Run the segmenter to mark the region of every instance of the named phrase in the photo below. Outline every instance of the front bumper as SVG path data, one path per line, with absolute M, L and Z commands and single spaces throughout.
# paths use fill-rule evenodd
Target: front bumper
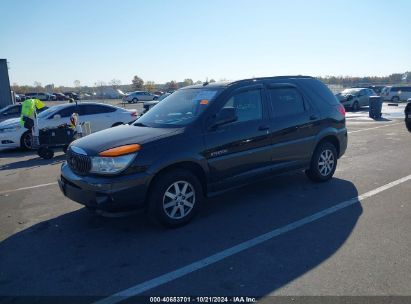
M 348 133 L 346 128 L 344 128 L 337 133 L 337 137 L 339 142 L 339 153 L 338 158 L 340 158 L 345 154 L 348 144 Z
M 10 136 L 9 133 L 5 132 L 7 133 L 0 133 L 0 150 L 7 149 L 19 148 L 20 146 L 20 142 L 16 136 Z
M 90 208 L 113 212 L 118 211 L 123 211 L 143 208 L 146 198 L 149 180 L 149 176 L 145 173 L 139 173 L 127 175 L 107 177 L 101 176 L 79 176 L 72 172 L 66 162 L 61 166 L 61 176 L 58 182 L 60 188 L 64 195 L 74 201 Z

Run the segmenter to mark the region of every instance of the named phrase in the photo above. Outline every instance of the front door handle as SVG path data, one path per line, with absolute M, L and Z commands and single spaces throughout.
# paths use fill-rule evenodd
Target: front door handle
M 259 126 L 258 130 L 260 131 L 264 131 L 269 130 L 270 126 L 268 125 L 263 125 Z

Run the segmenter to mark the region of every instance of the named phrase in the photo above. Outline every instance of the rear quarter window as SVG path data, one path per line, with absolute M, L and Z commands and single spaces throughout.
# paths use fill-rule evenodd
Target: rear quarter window
M 324 103 L 331 105 L 336 105 L 340 104 L 337 98 L 325 84 L 320 81 L 316 79 L 312 79 L 306 78 L 308 79 L 298 79 L 297 83 L 304 93 L 308 96 L 310 100 L 320 105 Z
M 91 115 L 107 113 L 114 112 L 116 111 L 116 108 L 102 105 L 97 105 L 87 104 L 85 105 L 81 105 L 80 108 L 80 115 Z

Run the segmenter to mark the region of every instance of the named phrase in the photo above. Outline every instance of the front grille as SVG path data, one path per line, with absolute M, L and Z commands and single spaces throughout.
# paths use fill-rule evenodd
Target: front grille
M 80 175 L 84 175 L 88 173 L 91 169 L 91 160 L 89 156 L 79 154 L 74 152 L 70 149 L 67 152 L 67 162 L 72 171 Z

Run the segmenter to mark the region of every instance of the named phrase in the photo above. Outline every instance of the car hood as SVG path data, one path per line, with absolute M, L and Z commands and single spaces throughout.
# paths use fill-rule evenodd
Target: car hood
M 116 147 L 129 144 L 138 144 L 143 145 L 161 138 L 168 137 L 181 132 L 183 128 L 157 128 L 143 127 L 131 125 L 123 125 L 111 128 L 94 133 L 73 142 L 72 145 L 81 148 L 89 155 L 96 155 L 105 150 Z
M 11 127 L 15 126 L 20 124 L 20 118 L 12 118 L 10 119 L 5 120 L 1 122 L 0 123 L 0 128 Z
M 345 93 L 347 94 L 340 94 L 336 95 L 337 99 L 340 101 L 344 101 L 346 100 L 350 97 L 355 97 L 355 95 L 350 93 Z

